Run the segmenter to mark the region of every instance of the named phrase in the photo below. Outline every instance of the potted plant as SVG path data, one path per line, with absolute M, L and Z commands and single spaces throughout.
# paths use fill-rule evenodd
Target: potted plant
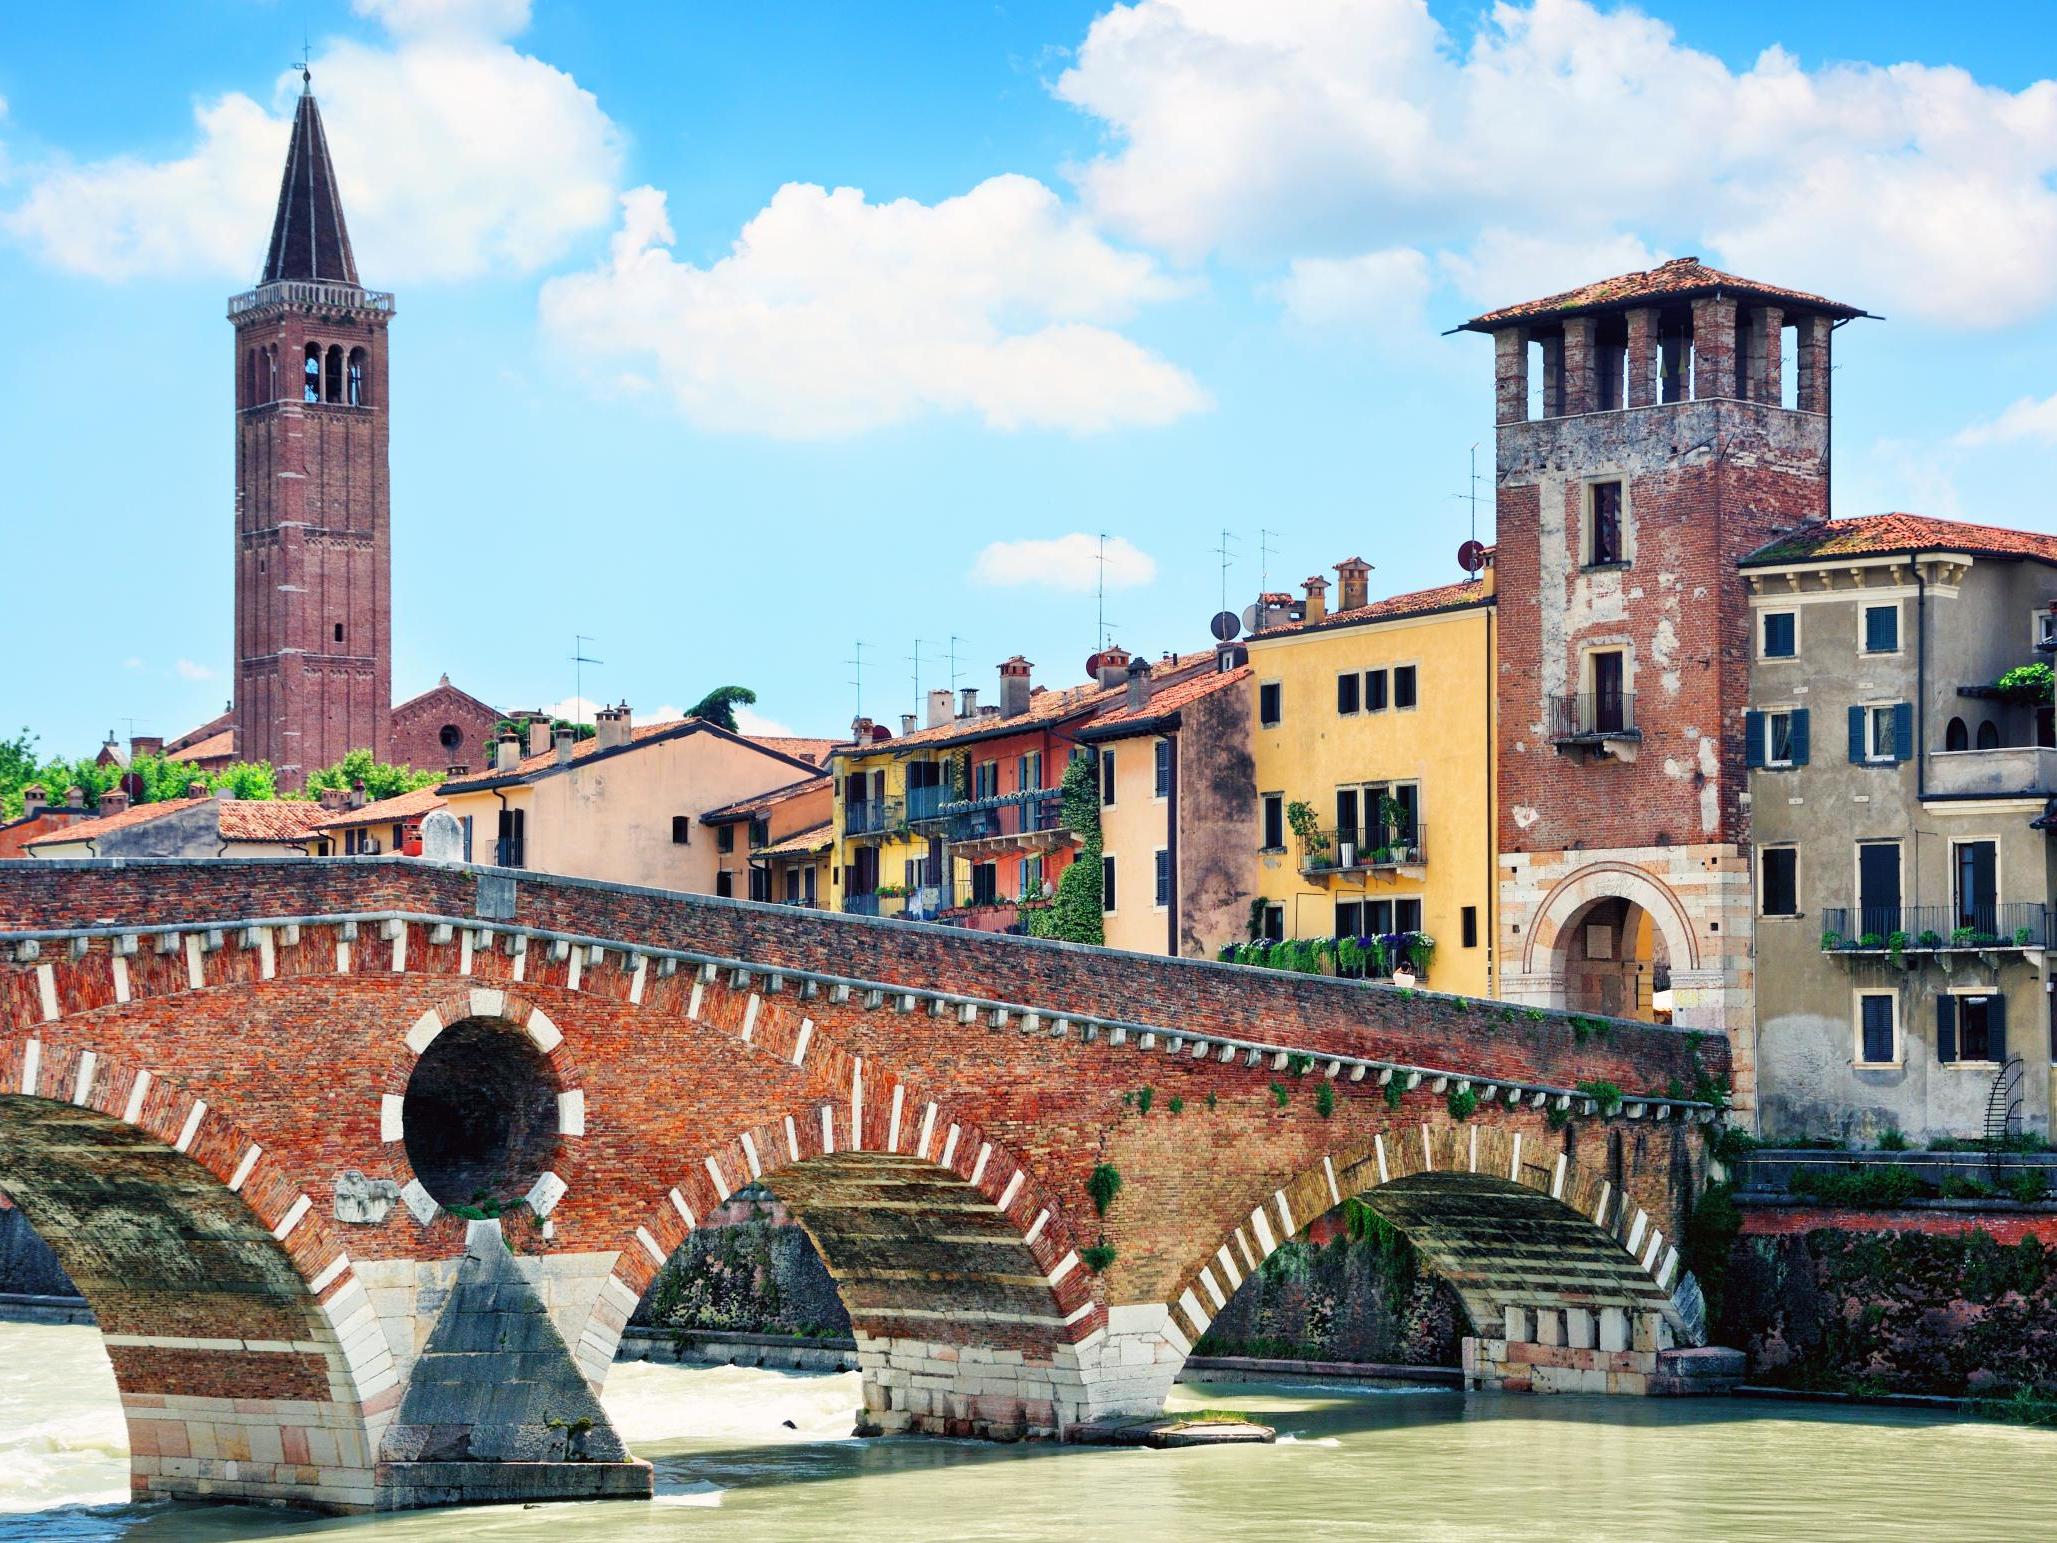
M 1319 815 L 1311 805 L 1302 800 L 1295 800 L 1287 805 L 1286 813 L 1288 824 L 1301 844 L 1305 867 L 1312 869 L 1327 869 L 1333 865 L 1327 856 L 1331 844 L 1319 827 Z

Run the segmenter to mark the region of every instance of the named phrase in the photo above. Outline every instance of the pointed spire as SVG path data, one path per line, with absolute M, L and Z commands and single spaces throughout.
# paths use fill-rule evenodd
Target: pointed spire
M 308 71 L 303 67 L 303 94 L 298 103 L 267 259 L 260 284 L 305 279 L 356 286 L 359 282 L 322 123 Z

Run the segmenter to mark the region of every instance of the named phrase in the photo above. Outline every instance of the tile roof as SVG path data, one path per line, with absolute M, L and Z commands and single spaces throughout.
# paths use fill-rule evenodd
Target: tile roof
M 223 840 L 289 842 L 305 839 L 322 813 L 318 804 L 303 800 L 218 800 L 210 796 L 137 804 L 120 813 L 78 822 L 24 845 L 31 847 L 93 841 L 116 832 L 140 826 L 209 804 L 219 805 L 217 829 Z
M 781 753 L 808 761 L 818 766 L 825 765 L 830 754 L 842 742 L 836 739 L 798 736 L 745 735 L 751 740 Z
M 2002 558 L 2030 559 L 2057 565 L 2057 536 L 1897 512 L 1833 519 L 1802 526 L 1742 558 L 1741 565 L 1747 567 L 1841 557 L 1891 554 L 1918 551 L 1947 551 Z
M 1095 739 L 1120 737 L 1121 731 L 1155 724 L 1193 702 L 1218 692 L 1240 686 L 1252 676 L 1252 668 L 1246 664 L 1225 672 L 1211 670 L 1197 673 L 1154 691 L 1141 707 L 1128 707 L 1126 703 L 1097 715 L 1083 732 L 1083 736 Z
M 1468 579 L 1454 583 L 1387 597 L 1356 608 L 1331 612 L 1320 620 L 1275 627 L 1250 635 L 1246 642 L 1254 643 L 1280 637 L 1333 628 L 1426 614 L 1481 603 L 1485 598 L 1480 580 Z
M 194 762 L 233 757 L 235 753 L 235 729 L 227 728 L 208 737 L 168 753 L 167 759 L 182 762 Z
M 756 850 L 752 857 L 803 855 L 816 853 L 833 845 L 833 823 L 827 822 Z
M 1010 717 L 986 716 L 963 722 L 955 721 L 878 742 L 863 748 L 887 753 L 912 748 L 931 748 L 1042 728 L 1119 701 L 1127 686 L 1104 687 L 1089 681 L 1058 689 L 1045 688 L 1032 693 L 1027 711 Z M 1176 657 L 1168 666 L 1162 660 L 1152 665 L 1153 674 L 1174 675 L 1212 661 L 1212 648 Z
M 366 804 L 358 808 L 326 813 L 312 825 L 311 829 L 321 831 L 364 825 L 413 821 L 436 809 L 444 807 L 446 801 L 434 787 L 426 787 Z
M 701 816 L 702 821 L 707 823 L 753 815 L 795 797 L 829 788 L 830 777 L 825 772 L 756 794 L 704 812 Z
M 796 764 L 794 770 L 808 769 L 814 764 L 761 739 L 734 734 L 698 717 L 633 727 L 626 745 L 603 749 L 597 736 L 574 743 L 569 765 L 576 766 L 604 754 L 616 754 L 664 739 L 707 733 L 735 743 L 746 744 Z M 469 790 L 527 780 L 563 769 L 553 748 L 520 760 L 512 771 L 485 770 L 454 778 L 442 785 L 442 791 Z
M 231 708 L 167 743 L 165 749 L 169 752 L 189 747 L 203 740 L 211 738 L 225 731 L 233 735 L 234 723 L 234 714 Z
M 1868 316 L 1864 310 L 1806 292 L 1787 289 L 1721 272 L 1701 263 L 1697 257 L 1681 257 L 1646 271 L 1629 273 L 1591 283 L 1567 291 L 1487 312 L 1464 322 L 1458 330 L 1493 331 L 1519 321 L 1619 308 L 1650 300 L 1681 300 L 1724 292 L 1747 298 L 1784 302 L 1790 306 L 1840 317 Z

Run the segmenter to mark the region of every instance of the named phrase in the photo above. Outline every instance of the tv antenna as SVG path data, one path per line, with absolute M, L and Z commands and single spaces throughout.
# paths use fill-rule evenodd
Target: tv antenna
M 1096 584 L 1096 650 L 1103 649 L 1107 646 L 1107 633 L 1104 609 L 1105 583 L 1105 549 L 1107 534 L 1103 531 L 1098 534 L 1098 544 L 1096 554 L 1097 577 Z
M 1233 561 L 1231 543 L 1236 539 L 1231 531 L 1225 528 L 1220 531 L 1220 541 L 1216 549 L 1212 549 L 1220 558 L 1221 591 L 1220 606 L 1223 611 L 1227 610 L 1228 573 Z
M 923 640 L 916 638 L 913 643 L 913 652 L 910 657 L 913 666 L 912 679 L 915 708 L 918 715 L 925 714 L 921 686 L 921 671 Z
M 1272 539 L 1277 533 L 1261 528 L 1260 533 L 1260 595 L 1269 592 L 1268 569 L 1269 558 L 1277 550 L 1272 544 Z
M 855 717 L 862 718 L 862 650 L 867 646 L 861 639 L 854 642 L 853 658 L 846 662 L 853 667 L 853 675 L 848 683 L 853 685 L 855 693 Z
M 575 681 L 574 702 L 575 722 L 583 725 L 582 671 L 585 664 L 602 665 L 605 661 L 586 655 L 584 646 L 598 639 L 584 635 L 575 635 L 575 646 L 572 661 L 575 665 Z
M 949 651 L 948 656 L 950 688 L 954 697 L 957 689 L 957 682 L 961 673 L 958 655 L 959 646 L 964 640 L 953 633 L 949 641 Z

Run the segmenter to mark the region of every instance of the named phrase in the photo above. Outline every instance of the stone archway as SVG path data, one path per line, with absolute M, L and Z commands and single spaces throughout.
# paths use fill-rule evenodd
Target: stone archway
M 1662 989 L 1671 992 L 1671 1022 L 1725 1030 L 1729 1004 L 1721 965 L 1708 954 L 1719 949 L 1719 939 L 1702 940 L 1692 912 L 1674 888 L 1645 867 L 1615 859 L 1584 863 L 1552 884 L 1521 925 L 1502 984 L 1507 999 L 1589 1014 L 1659 1020 L 1655 994 Z

